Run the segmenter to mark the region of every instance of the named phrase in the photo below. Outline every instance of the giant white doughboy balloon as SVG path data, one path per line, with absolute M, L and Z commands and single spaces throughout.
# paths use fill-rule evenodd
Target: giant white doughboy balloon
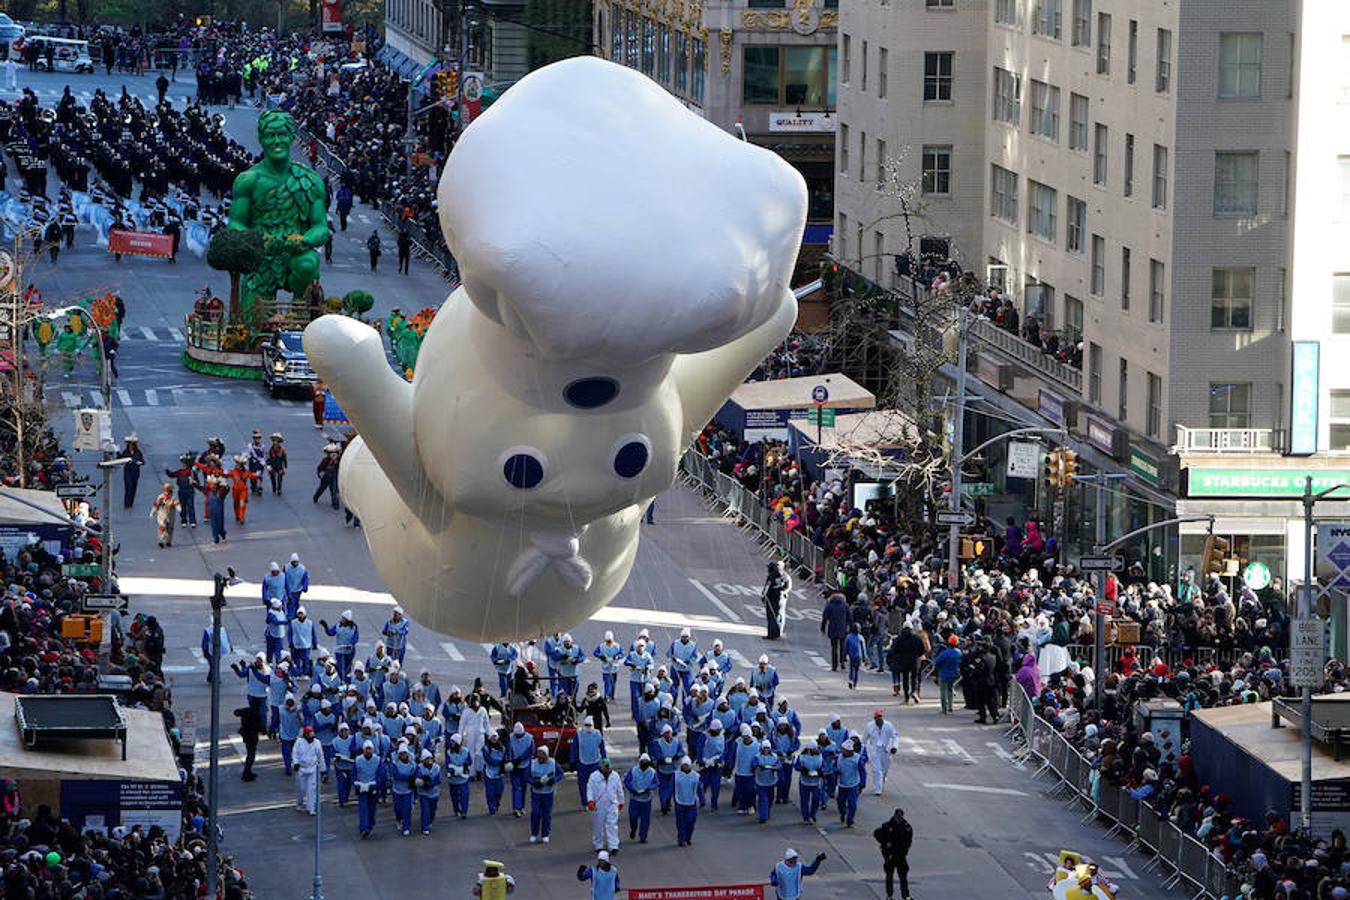
M 672 483 L 679 455 L 731 392 L 791 328 L 797 309 L 788 284 L 805 220 L 806 196 L 801 177 L 776 155 L 733 138 L 692 113 L 641 73 L 584 56 L 545 67 L 523 78 L 467 130 L 450 156 L 437 191 L 441 226 L 460 267 L 464 285 L 450 296 L 426 335 L 411 385 L 390 370 L 376 332 L 348 317 L 324 316 L 305 330 L 305 351 L 361 435 L 344 456 L 339 481 L 344 501 L 360 515 L 377 566 L 388 588 L 415 618 L 438 630 L 478 640 L 515 639 L 576 625 L 617 595 L 629 574 L 638 544 L 640 515 L 646 503 Z

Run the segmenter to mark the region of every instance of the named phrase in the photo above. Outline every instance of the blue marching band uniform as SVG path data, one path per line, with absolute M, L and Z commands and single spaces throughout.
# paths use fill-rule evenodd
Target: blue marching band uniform
M 531 842 L 549 842 L 558 786 L 566 776 L 561 764 L 520 725 L 470 749 L 458 731 L 468 708 L 458 687 L 445 696 L 424 670 L 418 682 L 401 673 L 399 661 L 407 647 L 408 619 L 392 617 L 380 632 L 385 642 L 365 661 L 355 659 L 359 630 L 349 610 L 333 625 L 309 620 L 297 601 L 309 584 L 302 567 L 291 565 L 264 586 L 268 648 L 249 664 L 233 664 L 249 703 L 265 715 L 267 734 L 279 740 L 284 771 L 292 773 L 292 751 L 305 726 L 312 726 L 323 751 L 323 780 L 335 777 L 338 806 L 356 805 L 358 829 L 364 839 L 375 831 L 378 804 L 390 799 L 396 829 L 408 836 L 415 825 L 423 835 L 432 832 L 443 790 L 455 818 L 467 819 L 473 782 L 482 781 L 487 814 L 497 814 L 509 788 L 512 815 L 523 818 L 528 800 Z M 669 669 L 656 663 L 650 636 L 644 631 L 626 647 L 609 633 L 589 653 L 566 635 L 549 636 L 542 647 L 555 686 L 572 697 L 576 694 L 579 668 L 594 658 L 604 677 L 604 698 L 613 697 L 623 670 L 628 670 L 631 712 L 640 743 L 639 761 L 621 774 L 627 796 L 629 839 L 648 842 L 654 805 L 674 815 L 677 844 L 691 845 L 699 812 L 721 810 L 723 780 L 731 779 L 731 806 L 761 823 L 770 821 L 774 806 L 796 802 L 802 821 L 813 825 L 834 800 L 841 824 L 852 827 L 869 770 L 863 741 L 834 714 L 814 738 L 802 738 L 802 721 L 786 697 L 777 696 L 778 674 L 763 655 L 747 676 L 731 680 L 733 665 L 720 640 L 704 652 L 686 629 L 667 649 Z M 568 760 L 575 769 L 581 808 L 585 809 L 588 780 L 610 754 L 603 733 L 588 715 L 576 733 Z M 505 694 L 523 653 L 514 644 L 494 644 L 487 654 Z M 785 864 L 775 867 L 780 897 L 798 897 L 801 878 L 814 872 L 814 864 Z M 584 867 L 578 876 L 605 895 L 617 881 L 616 868 Z M 331 656 L 316 645 L 320 632 L 337 639 Z M 294 679 L 309 677 L 308 689 L 300 692 Z M 286 606 L 296 604 L 289 622 Z

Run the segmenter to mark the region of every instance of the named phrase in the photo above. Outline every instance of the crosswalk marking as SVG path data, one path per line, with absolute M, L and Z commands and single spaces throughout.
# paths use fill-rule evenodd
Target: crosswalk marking
M 740 651 L 733 649 L 727 649 L 725 653 L 730 657 L 734 664 L 746 668 L 753 668 L 753 665 L 748 658 L 743 655 Z
M 61 391 L 64 404 L 67 408 L 79 408 L 82 404 L 81 394 L 77 392 L 65 391 Z
M 118 399 L 123 406 L 132 406 L 132 401 L 131 396 L 129 391 L 119 387 L 117 390 Z
M 994 755 L 1018 770 L 1025 770 L 1025 763 L 1021 760 L 1017 759 L 1005 746 L 997 742 L 986 742 L 986 746 L 990 748 Z
M 821 668 L 829 668 L 829 663 L 819 654 L 813 652 L 807 651 L 806 654 L 811 661 L 817 666 Z
M 147 406 L 158 406 L 159 404 L 158 394 L 156 390 L 152 389 L 147 389 L 145 392 Z
M 976 760 L 959 744 L 952 738 L 943 739 L 941 743 L 945 746 L 951 755 L 971 765 L 975 764 Z
M 172 338 L 175 342 L 182 342 L 184 339 L 183 335 L 177 328 L 170 328 L 169 331 Z
M 159 340 L 152 329 L 147 326 L 140 326 L 140 330 L 146 340 L 153 341 Z
M 927 755 L 927 750 L 921 746 L 919 742 L 913 738 L 909 737 L 900 737 L 899 740 L 902 748 L 917 755 Z
M 441 647 L 449 658 L 454 662 L 464 662 L 465 658 L 453 642 L 441 642 Z
M 124 408 L 179 406 L 191 405 L 205 397 L 227 397 L 254 396 L 270 404 L 292 407 L 309 406 L 309 402 L 292 398 L 270 398 L 254 384 L 240 384 L 229 387 L 202 387 L 188 386 L 162 389 L 117 388 L 116 395 L 120 406 Z M 85 407 L 101 408 L 104 404 L 99 390 L 91 389 L 84 390 L 62 390 L 60 394 L 63 405 L 70 409 Z

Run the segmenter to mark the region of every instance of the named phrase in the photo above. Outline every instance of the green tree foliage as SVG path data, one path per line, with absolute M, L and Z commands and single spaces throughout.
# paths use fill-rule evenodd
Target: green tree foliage
M 255 271 L 263 261 L 263 248 L 260 236 L 254 231 L 225 228 L 217 232 L 211 239 L 207 249 L 207 262 L 212 268 L 230 273 L 229 321 L 235 322 L 239 319 L 240 285 L 241 276 Z

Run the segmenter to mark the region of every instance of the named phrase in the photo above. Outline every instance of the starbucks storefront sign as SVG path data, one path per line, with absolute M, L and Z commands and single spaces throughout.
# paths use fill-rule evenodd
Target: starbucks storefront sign
M 1307 476 L 1312 476 L 1312 489 L 1315 493 L 1340 484 L 1350 485 L 1350 469 L 1280 469 L 1188 467 L 1186 496 L 1190 498 L 1214 497 L 1223 498 L 1255 497 L 1272 498 L 1295 498 L 1304 494 Z

